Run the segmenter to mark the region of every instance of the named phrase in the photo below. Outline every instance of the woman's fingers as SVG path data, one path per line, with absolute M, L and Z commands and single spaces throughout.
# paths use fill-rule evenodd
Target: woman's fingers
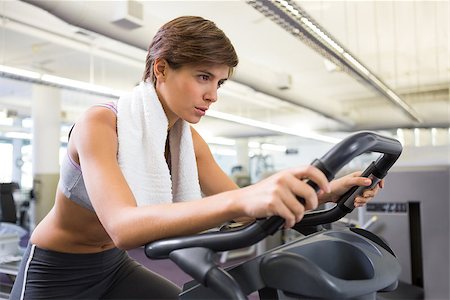
M 308 184 L 305 182 L 294 177 L 292 177 L 288 182 L 289 188 L 292 192 L 294 194 L 292 198 L 296 201 L 294 202 L 300 203 L 295 195 L 302 198 L 306 201 L 304 205 L 306 210 L 315 209 L 318 205 L 318 199 L 316 191 Z
M 305 197 L 305 203 L 306 207 L 298 201 L 297 197 L 296 196 L 293 192 L 292 190 L 285 190 L 285 192 L 283 195 L 283 201 L 294 216 L 294 222 L 291 227 L 296 223 L 298 223 L 303 217 L 305 211 L 311 202 L 310 198 L 307 201 Z
M 378 186 L 377 184 L 374 188 L 366 190 L 360 196 L 356 197 L 354 203 L 355 207 L 359 207 L 363 206 L 369 201 L 375 197 L 378 192 L 380 188 L 379 184 Z
M 241 191 L 251 191 L 246 197 L 252 199 L 242 206 L 242 209 L 247 216 L 254 217 L 266 217 L 276 215 L 282 217 L 285 221 L 285 227 L 290 228 L 300 221 L 303 217 L 306 209 L 312 209 L 316 208 L 318 204 L 318 200 L 316 192 L 310 185 L 305 182 L 305 178 L 311 180 L 317 184 L 320 189 L 328 193 L 330 192 L 330 188 L 329 183 L 326 177 L 320 170 L 312 166 L 304 168 L 297 168 L 280 172 L 253 186 L 241 190 Z M 298 199 L 298 196 L 306 200 L 303 205 Z
M 324 173 L 317 168 L 313 166 L 309 166 L 305 168 L 292 169 L 293 173 L 293 175 L 299 179 L 307 179 L 311 180 L 318 185 L 320 189 L 327 193 L 331 192 L 331 189 L 330 184 Z
M 369 185 L 373 182 L 372 181 L 370 178 L 362 177 L 357 176 L 359 177 L 349 177 L 346 183 L 345 183 L 348 188 L 352 187 L 353 186 L 371 186 Z
M 311 186 L 304 181 L 304 179 L 308 179 L 314 182 L 323 190 L 330 192 L 329 182 L 323 173 L 315 167 L 308 167 L 306 168 L 293 169 L 282 173 L 277 180 L 278 189 L 281 202 L 279 205 L 275 205 L 276 209 L 274 213 L 284 218 L 285 220 L 285 227 L 289 228 L 296 224 L 303 218 L 305 210 L 317 208 L 318 200 L 316 192 Z M 304 206 L 298 199 L 299 196 L 305 200 Z
M 276 214 L 283 218 L 285 221 L 284 227 L 286 228 L 290 228 L 293 226 L 302 219 L 304 210 L 302 205 L 299 203 L 292 205 L 287 205 L 283 204 L 277 206 L 277 210 Z M 295 210 L 294 207 L 298 207 Z

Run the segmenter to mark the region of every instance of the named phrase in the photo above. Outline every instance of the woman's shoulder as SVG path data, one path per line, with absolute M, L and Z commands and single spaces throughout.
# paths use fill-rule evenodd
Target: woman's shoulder
M 112 137 L 117 138 L 117 118 L 116 114 L 112 110 L 99 106 L 92 106 L 85 111 L 79 118 L 76 123 L 73 129 L 71 140 L 78 144 L 82 141 L 90 140 L 91 141 L 97 141 L 97 142 L 110 140 L 109 138 L 105 140 L 101 137 Z M 115 140 L 110 142 L 116 143 Z
M 77 122 L 78 123 L 83 123 L 88 126 L 93 126 L 102 124 L 103 125 L 108 125 L 116 127 L 117 117 L 117 110 L 111 106 L 103 105 L 96 105 L 87 109 Z

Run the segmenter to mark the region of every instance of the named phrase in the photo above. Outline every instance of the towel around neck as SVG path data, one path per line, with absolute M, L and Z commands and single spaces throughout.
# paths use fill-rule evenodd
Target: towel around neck
M 132 191 L 138 206 L 193 200 L 201 197 L 197 168 L 190 126 L 186 121 L 179 119 L 167 135 L 168 120 L 152 84 L 146 82 L 142 82 L 131 91 L 131 93 L 121 96 L 117 104 L 118 112 L 117 116 L 118 150 L 118 162 L 125 178 Z M 166 138 L 169 138 L 171 170 L 170 171 L 165 159 Z

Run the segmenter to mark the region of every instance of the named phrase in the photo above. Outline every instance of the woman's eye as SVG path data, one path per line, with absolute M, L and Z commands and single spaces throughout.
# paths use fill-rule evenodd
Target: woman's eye
M 199 76 L 201 80 L 207 81 L 209 78 L 209 76 L 207 75 L 201 75 Z

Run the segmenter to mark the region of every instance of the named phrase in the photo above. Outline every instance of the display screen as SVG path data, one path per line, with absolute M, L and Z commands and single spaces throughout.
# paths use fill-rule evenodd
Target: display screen
M 405 202 L 379 202 L 377 203 L 367 203 L 366 206 L 366 211 L 368 212 L 389 213 L 407 213 L 408 204 Z

